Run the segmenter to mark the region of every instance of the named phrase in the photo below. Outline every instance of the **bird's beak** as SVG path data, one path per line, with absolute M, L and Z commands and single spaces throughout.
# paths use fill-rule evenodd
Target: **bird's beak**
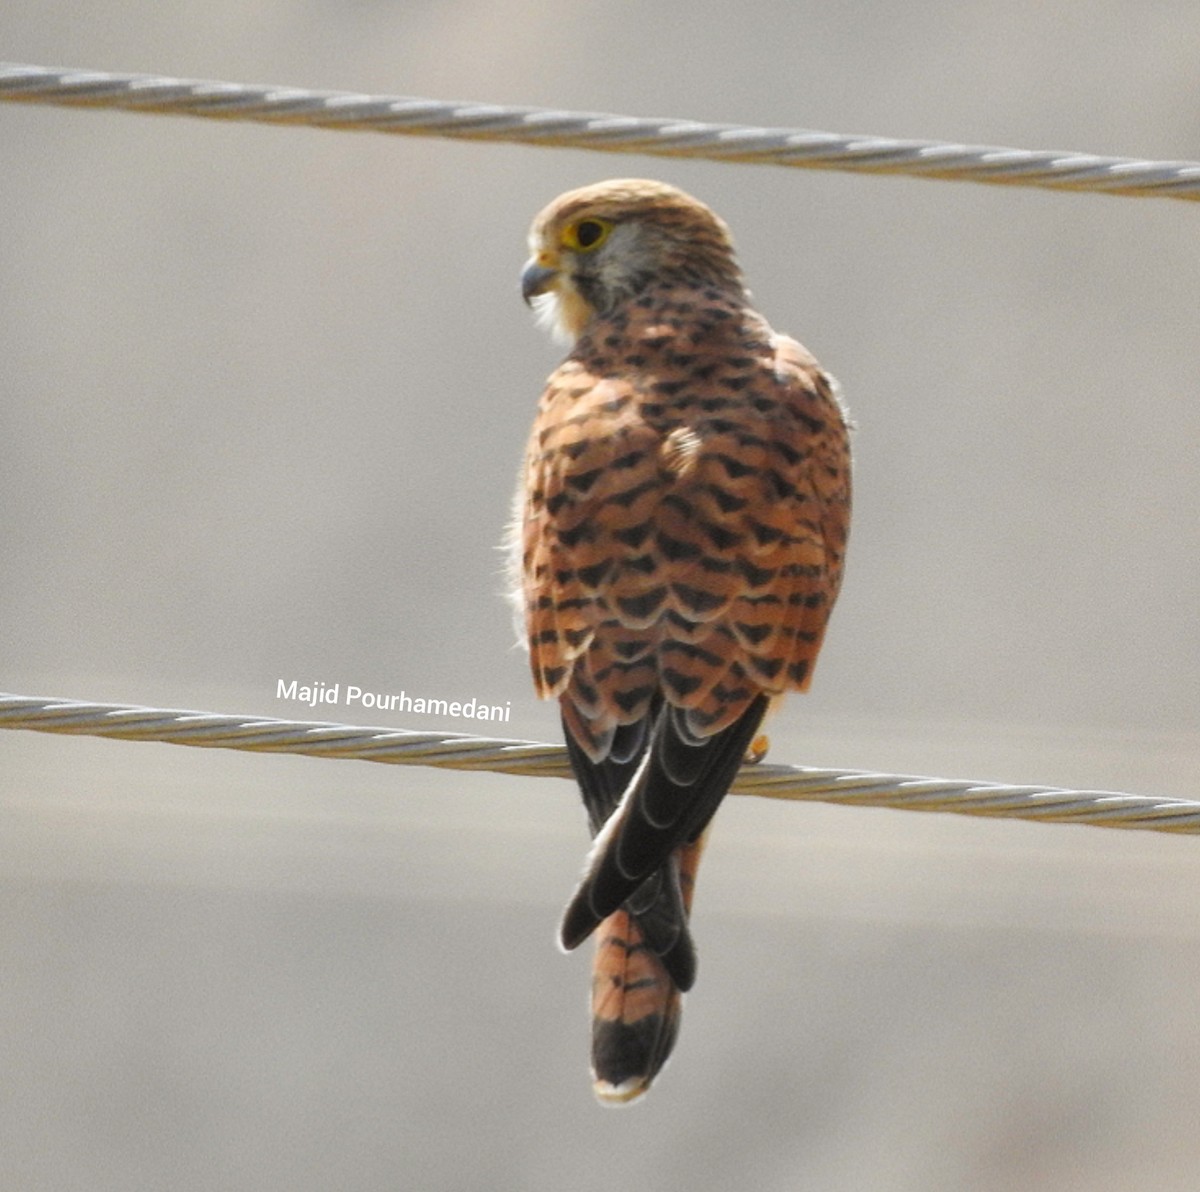
M 533 298 L 552 289 L 559 273 L 557 265 L 550 260 L 547 254 L 539 254 L 528 261 L 521 274 L 521 292 L 526 305 L 531 304 Z

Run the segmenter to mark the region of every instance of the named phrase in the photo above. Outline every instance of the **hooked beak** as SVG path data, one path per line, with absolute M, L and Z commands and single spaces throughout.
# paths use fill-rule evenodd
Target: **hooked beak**
M 521 274 L 521 294 L 526 304 L 530 305 L 534 297 L 545 293 L 552 288 L 559 271 L 557 267 L 546 263 L 543 257 L 539 256 L 529 259 Z

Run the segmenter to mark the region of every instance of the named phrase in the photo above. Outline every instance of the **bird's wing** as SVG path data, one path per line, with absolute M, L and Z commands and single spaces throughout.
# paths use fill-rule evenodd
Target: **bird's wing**
M 778 337 L 769 359 L 740 359 L 688 386 L 667 381 L 668 393 L 682 393 L 677 420 L 647 417 L 647 398 L 627 382 L 598 377 L 579 366 L 552 380 L 531 449 L 525 571 L 531 655 L 540 691 L 559 696 L 583 789 L 602 784 L 611 800 L 617 773 L 625 783 L 619 807 L 599 834 L 587 874 L 564 919 L 563 943 L 573 947 L 663 865 L 676 847 L 696 838 L 716 811 L 772 697 L 807 687 L 840 581 L 849 517 L 849 453 L 846 423 L 830 381 L 798 344 Z M 615 770 L 609 758 L 620 728 L 629 724 L 649 747 L 636 768 L 632 756 Z M 587 765 L 603 768 L 608 777 L 589 783 Z

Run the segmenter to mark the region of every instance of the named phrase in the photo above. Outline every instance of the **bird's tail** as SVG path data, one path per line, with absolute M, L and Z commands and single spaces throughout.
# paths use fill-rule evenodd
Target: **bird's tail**
M 624 907 L 610 915 L 597 929 L 592 988 L 592 1070 L 595 1095 L 606 1104 L 627 1103 L 645 1093 L 671 1053 L 679 1030 L 683 995 L 648 942 L 636 916 Z M 679 883 L 685 912 L 690 910 L 695 876 L 704 839 L 677 849 Z

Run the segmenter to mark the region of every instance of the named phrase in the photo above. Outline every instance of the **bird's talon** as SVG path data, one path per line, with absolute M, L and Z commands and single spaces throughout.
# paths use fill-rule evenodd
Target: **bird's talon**
M 750 765 L 756 765 L 763 761 L 770 747 L 770 742 L 768 734 L 759 734 L 751 741 L 743 760 L 743 764 Z

